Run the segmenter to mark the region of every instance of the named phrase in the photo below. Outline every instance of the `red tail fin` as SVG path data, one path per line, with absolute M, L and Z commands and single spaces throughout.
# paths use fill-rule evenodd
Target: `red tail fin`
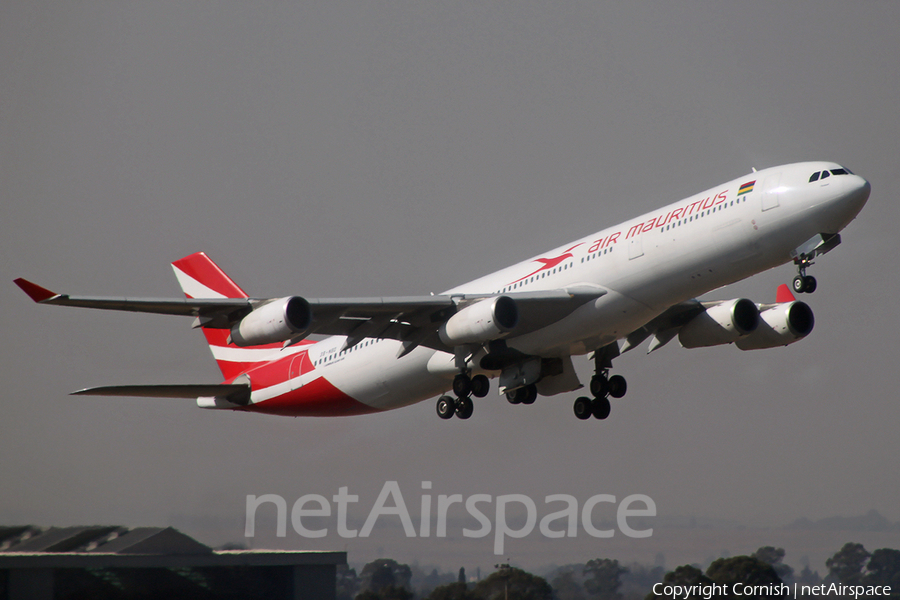
M 776 302 L 780 304 L 781 303 L 786 303 L 795 301 L 796 299 L 789 287 L 785 284 L 781 284 L 777 289 L 776 296 Z
M 233 281 L 204 252 L 198 252 L 172 263 L 175 274 L 186 296 L 190 298 L 248 298 L 247 294 Z M 213 329 L 204 327 L 203 332 L 208 342 L 211 351 L 226 381 L 230 380 L 247 371 L 261 364 L 286 356 L 281 344 L 271 344 L 263 346 L 241 347 L 228 343 L 229 329 Z
M 247 294 L 236 284 L 203 252 L 197 252 L 172 263 L 177 278 L 187 298 L 214 298 L 218 297 L 233 298 L 248 298 Z

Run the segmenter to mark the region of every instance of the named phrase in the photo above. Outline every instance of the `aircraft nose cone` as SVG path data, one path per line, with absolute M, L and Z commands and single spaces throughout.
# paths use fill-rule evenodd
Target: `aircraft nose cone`
M 871 190 L 871 184 L 865 179 L 856 175 L 849 175 L 842 181 L 839 195 L 836 199 L 835 208 L 839 211 L 841 224 L 838 230 L 841 229 L 857 216 L 868 200 Z
M 853 180 L 850 193 L 848 195 L 849 202 L 856 208 L 857 212 L 865 205 L 869 197 L 871 190 L 871 184 L 865 179 L 857 175 L 853 175 Z
M 871 191 L 871 184 L 864 178 L 860 177 L 861 183 L 859 189 L 861 194 L 865 200 L 867 200 Z

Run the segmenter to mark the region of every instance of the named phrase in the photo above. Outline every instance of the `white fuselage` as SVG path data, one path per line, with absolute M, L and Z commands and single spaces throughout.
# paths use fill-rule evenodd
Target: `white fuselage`
M 556 357 L 585 354 L 630 334 L 671 306 L 792 260 L 791 252 L 818 233 L 838 233 L 858 214 L 868 197 L 869 183 L 854 174 L 838 175 L 810 183 L 813 172 L 839 168 L 836 163 L 810 162 L 775 167 L 746 175 L 618 225 L 612 226 L 501 270 L 443 292 L 448 295 L 480 293 L 499 294 L 592 285 L 606 292 L 597 299 L 585 304 L 566 317 L 542 329 L 506 339 L 508 347 L 528 355 Z M 428 399 L 449 389 L 457 369 L 453 355 L 421 346 L 399 359 L 400 342 L 388 339 L 368 340 L 341 352 L 345 337 L 330 337 L 308 347 L 309 357 L 316 368 L 289 383 L 298 388 L 321 376 L 351 398 L 381 411 Z M 253 392 L 253 403 L 266 400 L 273 391 Z

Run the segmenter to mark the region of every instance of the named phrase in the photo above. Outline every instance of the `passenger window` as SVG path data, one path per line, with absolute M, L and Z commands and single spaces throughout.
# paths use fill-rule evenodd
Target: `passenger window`
M 818 180 L 820 176 L 821 173 L 819 172 L 815 172 L 817 173 L 812 174 L 809 179 L 809 182 L 814 182 Z
M 822 172 L 821 179 L 825 180 L 824 179 L 830 176 L 829 170 L 828 172 L 827 170 Z

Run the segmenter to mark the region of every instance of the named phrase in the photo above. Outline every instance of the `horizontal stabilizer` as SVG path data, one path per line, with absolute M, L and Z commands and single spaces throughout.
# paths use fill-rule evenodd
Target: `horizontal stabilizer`
M 140 397 L 171 398 L 186 398 L 215 397 L 224 398 L 235 404 L 247 404 L 250 396 L 250 386 L 243 384 L 177 384 L 175 385 L 134 385 L 104 386 L 79 390 L 71 393 L 70 395 L 117 396 Z

